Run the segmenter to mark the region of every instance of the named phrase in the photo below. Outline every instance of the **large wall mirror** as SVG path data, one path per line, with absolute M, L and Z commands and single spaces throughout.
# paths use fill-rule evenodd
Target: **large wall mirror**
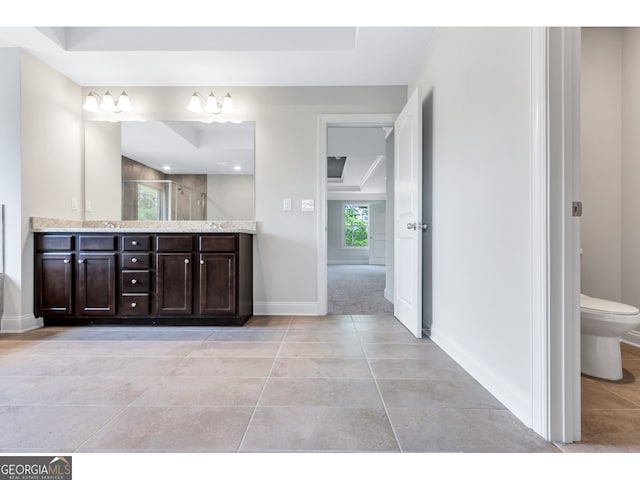
M 149 121 L 145 122 L 125 121 L 116 123 L 99 121 L 87 121 L 85 125 L 85 220 L 253 220 L 255 216 L 254 161 L 255 122 L 229 123 L 186 121 Z

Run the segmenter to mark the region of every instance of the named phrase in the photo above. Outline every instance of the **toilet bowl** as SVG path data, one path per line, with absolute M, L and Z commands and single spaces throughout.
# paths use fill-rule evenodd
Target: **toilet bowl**
M 595 377 L 611 380 L 619 380 L 623 377 L 621 361 L 620 336 L 640 326 L 640 310 L 636 307 L 581 294 L 580 306 L 581 328 L 581 373 Z

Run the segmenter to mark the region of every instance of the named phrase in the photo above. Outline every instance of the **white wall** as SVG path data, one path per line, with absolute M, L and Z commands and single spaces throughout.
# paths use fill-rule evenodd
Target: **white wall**
M 20 161 L 21 157 L 20 142 L 20 76 L 21 54 L 19 49 L 0 49 L 0 204 L 5 204 L 5 235 L 6 267 L 4 305 L 4 318 L 8 317 L 12 319 L 19 318 L 22 314 L 22 305 L 20 287 L 22 280 L 22 272 L 21 251 L 22 247 L 21 194 L 21 174 Z M 7 331 L 7 326 L 3 319 L 0 325 L 0 331 Z
M 622 298 L 623 302 L 640 307 L 640 152 L 640 28 L 625 28 L 623 34 L 623 54 L 622 59 L 623 69 L 622 92 L 622 174 Z
M 437 32 L 420 75 L 409 87 L 409 92 L 419 85 L 423 99 L 433 90 L 434 119 L 433 158 L 433 314 L 432 338 L 525 423 L 530 425 L 532 407 L 531 376 L 530 217 L 529 73 L 530 35 L 528 28 L 442 28 Z
M 583 253 L 581 260 L 581 291 L 588 295 L 618 301 L 622 300 L 622 245 L 621 241 L 622 175 L 622 28 L 583 28 L 582 36 L 580 120 L 581 130 L 580 146 L 581 152 L 581 199 L 584 206 L 581 221 L 581 246 Z
M 0 51 L 3 57 L 2 70 L 3 96 L 7 95 L 1 116 L 3 120 L 1 147 L 3 151 L 2 188 L 3 203 L 7 203 L 7 296 L 2 331 L 18 331 L 36 327 L 40 324 L 33 316 L 33 238 L 28 220 L 33 216 L 81 219 L 83 141 L 81 107 L 81 89 L 77 85 L 25 52 L 13 49 Z M 77 211 L 71 208 L 71 198 L 77 198 L 79 202 Z
M 251 220 L 255 218 L 254 197 L 254 175 L 207 175 L 207 220 Z
M 85 198 L 85 220 L 120 220 L 122 216 L 122 167 L 121 144 L 121 127 L 119 123 L 101 122 L 84 122 L 85 146 L 84 186 Z
M 233 96 L 238 118 L 256 121 L 255 144 L 255 203 L 258 232 L 254 244 L 254 313 L 293 314 L 317 313 L 317 212 L 301 212 L 302 199 L 318 200 L 318 115 L 325 114 L 366 113 L 386 114 L 399 112 L 406 101 L 406 87 L 271 87 L 267 88 L 233 87 L 215 87 L 214 93 L 229 91 Z M 134 120 L 206 120 L 212 118 L 209 113 L 194 114 L 185 108 L 194 90 L 210 91 L 210 87 L 204 88 L 160 88 L 131 87 L 127 91 L 135 110 L 120 115 L 119 119 Z M 109 114 L 84 112 L 85 119 L 108 120 Z M 84 89 L 84 95 L 90 91 L 118 90 L 112 86 L 93 86 Z M 292 198 L 292 212 L 283 212 L 283 198 Z

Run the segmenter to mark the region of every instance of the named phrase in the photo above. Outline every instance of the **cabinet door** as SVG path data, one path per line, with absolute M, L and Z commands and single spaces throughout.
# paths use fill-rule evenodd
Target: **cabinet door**
M 61 314 L 72 314 L 72 297 L 73 286 L 72 271 L 73 254 L 69 253 L 44 253 L 36 255 L 35 276 L 36 287 L 35 310 L 35 314 L 39 316 L 45 316 Z
M 77 313 L 81 315 L 116 315 L 116 275 L 117 253 L 79 253 L 77 263 L 77 286 L 76 290 L 77 300 Z
M 236 254 L 228 253 L 205 253 L 200 255 L 200 315 L 233 315 L 237 312 L 236 305 Z
M 157 273 L 156 290 L 157 314 L 162 315 L 188 315 L 192 314 L 192 253 L 186 253 L 179 254 L 173 253 L 159 253 L 157 256 Z

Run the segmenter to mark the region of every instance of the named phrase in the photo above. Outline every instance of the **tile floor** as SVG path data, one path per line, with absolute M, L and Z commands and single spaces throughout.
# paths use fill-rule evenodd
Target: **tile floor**
M 562 450 L 569 452 L 597 453 L 602 452 L 640 452 L 640 349 L 621 342 L 623 371 L 623 379 L 619 381 L 609 381 L 582 375 L 582 438 L 580 442 L 561 446 Z
M 117 326 L 49 327 L 18 335 L 0 335 L 0 446 L 0 452 L 353 452 L 556 452 L 561 451 L 527 428 L 429 339 L 416 340 L 392 316 L 344 315 L 324 317 L 255 317 L 243 327 L 123 327 Z M 619 400 L 630 407 L 640 399 L 640 388 L 633 398 Z

